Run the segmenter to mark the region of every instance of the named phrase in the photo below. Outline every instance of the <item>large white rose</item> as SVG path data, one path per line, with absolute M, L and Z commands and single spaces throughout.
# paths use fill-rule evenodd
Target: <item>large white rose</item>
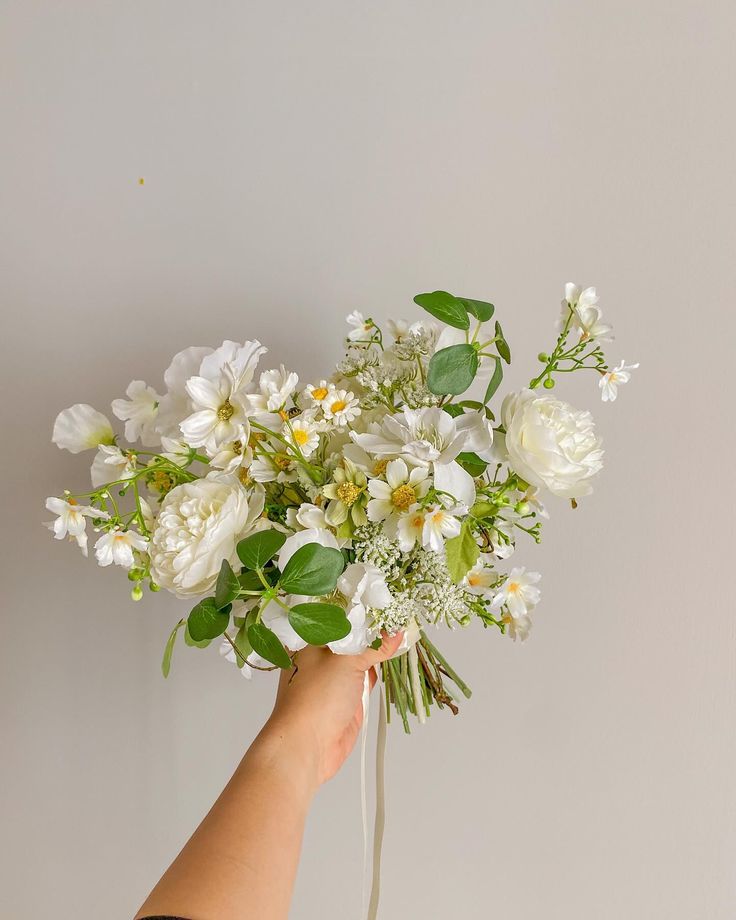
M 264 504 L 264 492 L 261 486 L 247 493 L 236 479 L 211 473 L 208 477 L 177 486 L 164 499 L 150 546 L 151 566 L 155 581 L 179 597 L 188 597 L 204 594 L 215 584 L 223 559 L 235 564 L 237 542 L 251 531 L 262 512 Z
M 545 487 L 554 494 L 566 498 L 575 498 L 590 494 L 592 487 L 590 480 L 601 470 L 603 453 L 600 439 L 596 437 L 592 415 L 586 411 L 580 411 L 557 399 L 526 389 L 504 398 L 501 411 L 503 423 L 506 429 L 505 444 L 510 466 L 520 476 L 534 486 Z

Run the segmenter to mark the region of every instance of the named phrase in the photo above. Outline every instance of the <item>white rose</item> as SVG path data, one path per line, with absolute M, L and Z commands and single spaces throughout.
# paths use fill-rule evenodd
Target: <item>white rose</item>
M 368 613 L 372 609 L 383 609 L 391 603 L 392 597 L 383 575 L 378 568 L 370 564 L 355 563 L 348 566 L 338 581 L 338 590 L 347 598 L 348 604 L 346 615 L 351 624 L 351 632 L 342 639 L 327 644 L 335 654 L 359 654 L 369 645 L 373 638 L 372 623 Z
M 501 411 L 503 423 L 506 429 L 505 444 L 510 466 L 520 476 L 534 486 L 545 487 L 554 494 L 566 498 L 575 498 L 590 494 L 592 487 L 590 480 L 601 470 L 603 453 L 600 439 L 596 437 L 592 417 L 589 412 L 577 410 L 560 400 L 525 389 L 504 399 Z
M 260 486 L 248 493 L 236 480 L 212 474 L 206 478 L 177 486 L 164 499 L 150 545 L 151 566 L 155 581 L 179 597 L 189 597 L 206 593 L 215 584 L 223 559 L 235 564 L 237 542 L 251 531 L 262 512 L 264 504 L 264 492 Z

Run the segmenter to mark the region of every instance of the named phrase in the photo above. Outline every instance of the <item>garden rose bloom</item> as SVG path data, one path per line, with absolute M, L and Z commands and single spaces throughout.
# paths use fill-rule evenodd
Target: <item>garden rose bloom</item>
M 592 417 L 589 412 L 577 410 L 560 400 L 525 389 L 504 399 L 501 412 L 506 431 L 505 444 L 511 469 L 533 486 L 545 487 L 554 494 L 566 498 L 575 498 L 590 494 L 592 487 L 590 480 L 601 470 L 603 453 L 600 439 L 596 437 Z
M 235 565 L 237 542 L 252 531 L 263 510 L 264 494 L 262 487 L 258 487 L 248 492 L 235 479 L 218 474 L 211 474 L 206 478 L 183 484 L 173 489 L 163 501 L 156 528 L 151 538 L 150 550 L 152 574 L 160 585 L 180 597 L 189 597 L 204 594 L 214 586 L 223 558 Z

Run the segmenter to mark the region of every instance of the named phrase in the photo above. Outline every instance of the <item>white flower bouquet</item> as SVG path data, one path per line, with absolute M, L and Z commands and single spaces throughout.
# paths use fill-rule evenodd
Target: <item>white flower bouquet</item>
M 135 600 L 162 587 L 197 604 L 173 627 L 161 667 L 167 676 L 178 632 L 189 646 L 205 647 L 219 638 L 223 655 L 249 677 L 256 671 L 291 668 L 305 644 L 325 645 L 336 654 L 354 654 L 381 643 L 381 633 L 405 632 L 399 655 L 381 665 L 389 715 L 394 706 L 408 732 L 411 713 L 423 721 L 433 705 L 457 712 L 457 701 L 471 692 L 427 635 L 429 627 L 466 627 L 476 621 L 514 639 L 526 639 L 540 594 L 540 575 L 520 567 L 503 570 L 520 533 L 539 543 L 546 492 L 575 502 L 590 492 L 604 455 L 589 412 L 575 409 L 549 394 L 560 374 L 593 369 L 604 401 L 613 401 L 635 365 L 608 367 L 602 346 L 612 331 L 603 321 L 595 290 L 567 284 L 555 347 L 539 356 L 542 367 L 526 389 L 506 396 L 495 415 L 491 407 L 511 352 L 491 304 L 438 291 L 413 298 L 431 317 L 414 323 L 390 321 L 386 332 L 357 312 L 348 316 L 347 354 L 332 376 L 304 387 L 284 366 L 256 373 L 267 350 L 257 341 L 188 348 L 176 355 L 164 375 L 165 395 L 136 380 L 111 410 L 124 423 L 125 445 L 105 415 L 82 403 L 59 413 L 52 441 L 73 453 L 95 448 L 91 491 L 48 498 L 46 508 L 58 516 L 49 526 L 57 539 L 73 538 L 86 556 L 88 521 L 98 535 L 94 549 L 99 565 L 126 568 Z M 474 383 L 478 399 L 465 396 Z

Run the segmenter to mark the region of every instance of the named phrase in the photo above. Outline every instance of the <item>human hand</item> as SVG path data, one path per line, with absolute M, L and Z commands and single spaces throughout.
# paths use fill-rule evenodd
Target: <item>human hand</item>
M 392 656 L 401 644 L 403 633 L 391 637 L 385 636 L 379 650 L 368 649 L 359 655 L 336 655 L 327 649 L 309 646 L 298 652 L 294 659 L 296 668 L 281 674 L 274 710 L 256 743 L 274 752 L 274 748 L 295 758 L 301 772 L 315 788 L 335 775 L 355 745 L 363 720 L 362 696 L 366 671 L 372 688 L 377 679 L 374 667 Z

